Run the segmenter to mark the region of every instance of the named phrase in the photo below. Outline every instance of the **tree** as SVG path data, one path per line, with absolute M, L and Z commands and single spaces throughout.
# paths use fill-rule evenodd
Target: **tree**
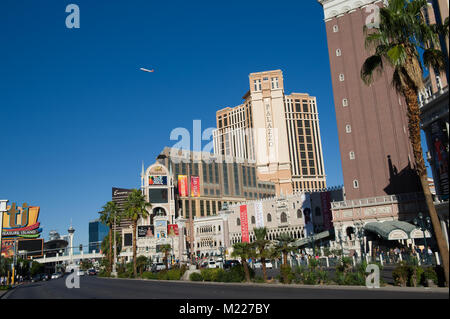
M 114 222 L 119 223 L 120 221 L 119 209 L 116 203 L 112 201 L 108 201 L 103 207 L 103 211 L 99 212 L 100 216 L 100 221 L 104 224 L 108 226 L 109 230 L 109 236 L 111 239 L 112 235 Z M 110 244 L 108 251 L 109 254 L 107 255 L 109 262 L 109 271 L 111 272 L 112 271 L 113 257 L 112 244 L 113 240 L 109 240 L 109 246 Z
M 282 254 L 283 260 L 283 265 L 286 266 L 288 265 L 287 258 L 289 253 L 296 250 L 296 247 L 292 245 L 296 240 L 293 238 L 287 233 L 281 233 L 276 240 L 277 242 L 275 247 L 278 252 Z
M 376 52 L 366 59 L 361 69 L 361 78 L 368 85 L 374 81 L 374 74 L 381 74 L 385 68 L 386 63 L 393 68 L 392 84 L 398 93 L 406 99 L 409 135 L 414 155 L 415 168 L 420 180 L 439 249 L 443 263 L 447 285 L 449 281 L 449 259 L 448 251 L 428 183 L 426 169 L 421 145 L 420 126 L 420 111 L 418 103 L 418 92 L 423 89 L 423 69 L 421 57 L 424 65 L 439 71 L 445 70 L 446 58 L 440 49 L 439 35 L 448 36 L 448 18 L 443 26 L 428 25 L 424 16 L 424 12 L 427 8 L 427 0 L 390 0 L 387 6 L 380 9 L 380 21 L 379 26 L 371 30 L 364 26 L 366 48 Z M 418 48 L 422 51 L 422 58 L 419 53 Z
M 110 234 L 108 234 L 103 240 L 101 244 L 101 250 L 105 256 L 109 257 L 114 252 L 110 252 L 111 246 L 110 242 L 113 242 L 114 238 L 114 233 Z M 115 235 L 116 241 L 116 246 L 118 256 L 120 254 L 122 245 L 121 246 L 122 240 L 121 236 L 120 234 L 116 232 L 116 237 Z M 108 266 L 108 270 L 110 270 L 111 265 L 110 260 L 111 259 L 107 258 Z M 111 241 L 110 239 L 110 235 L 112 239 Z
M 160 251 L 163 252 L 164 256 L 164 261 L 166 268 L 167 271 L 168 267 L 168 256 L 171 250 L 171 245 L 169 244 L 164 244 L 160 246 Z
M 270 242 L 269 240 L 266 240 L 267 231 L 267 227 L 261 227 L 257 228 L 254 228 L 255 238 L 254 245 L 257 250 L 256 255 L 259 259 L 260 257 L 262 267 L 263 275 L 264 280 L 267 281 L 266 262 L 266 258 L 270 257 L 269 256 L 269 253 L 267 249 L 267 247 Z
M 240 257 L 242 262 L 245 274 L 246 280 L 248 282 L 250 282 L 250 274 L 247 260 L 253 256 L 253 248 L 251 244 L 244 242 L 238 242 L 233 245 L 233 251 L 231 255 L 234 257 Z
M 137 268 L 140 274 L 140 277 L 142 277 L 142 274 L 143 272 L 146 268 L 149 262 L 149 259 L 145 256 L 141 255 L 137 258 L 136 262 Z
M 129 219 L 132 221 L 133 237 L 133 268 L 134 276 L 137 277 L 136 252 L 137 223 L 140 218 L 145 218 L 149 216 L 147 209 L 151 207 L 150 203 L 146 201 L 144 196 L 140 190 L 134 189 L 129 194 L 124 206 L 125 210 L 124 217 Z

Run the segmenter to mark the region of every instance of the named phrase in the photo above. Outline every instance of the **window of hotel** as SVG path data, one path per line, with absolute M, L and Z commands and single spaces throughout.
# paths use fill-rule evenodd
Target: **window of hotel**
M 281 223 L 287 223 L 287 217 L 286 213 L 282 212 L 280 216 L 280 219 Z
M 254 80 L 254 91 L 261 91 L 261 81 L 259 78 L 258 80 Z
M 310 168 L 310 173 L 311 175 L 315 175 L 315 168 Z
M 336 52 L 336 56 L 341 56 L 341 49 L 337 49 Z
M 254 224 L 256 223 L 255 217 L 253 216 L 251 216 L 251 223 Z
M 340 73 L 342 74 L 339 74 L 339 79 L 340 81 L 344 81 L 345 77 L 344 78 L 344 74 Z
M 302 168 L 302 174 L 304 175 L 308 175 L 308 171 L 307 168 Z
M 334 25 L 333 28 L 333 32 L 335 33 L 339 31 L 339 29 L 338 25 Z
M 240 218 L 237 218 L 236 222 L 237 226 L 240 226 L 241 225 Z
M 358 180 L 354 180 L 353 183 L 353 187 L 356 188 L 354 189 L 359 188 L 359 184 Z
M 355 153 L 352 151 L 350 151 L 349 154 L 350 159 L 353 160 L 355 159 Z
M 346 127 L 346 133 L 351 133 L 351 125 L 347 124 Z
M 298 209 L 297 212 L 297 218 L 300 219 L 302 218 L 302 213 L 301 209 Z
M 342 105 L 345 107 L 348 106 L 348 101 L 345 97 L 342 101 Z
M 267 216 L 267 221 L 270 222 L 272 221 L 272 218 L 270 212 Z
M 303 112 L 308 112 L 309 111 L 308 104 L 304 103 L 303 106 Z
M 204 201 L 202 200 L 200 200 L 200 212 L 201 216 L 205 216 L 204 205 Z
M 279 87 L 278 79 L 276 76 L 275 78 L 271 78 L 272 89 L 280 88 Z

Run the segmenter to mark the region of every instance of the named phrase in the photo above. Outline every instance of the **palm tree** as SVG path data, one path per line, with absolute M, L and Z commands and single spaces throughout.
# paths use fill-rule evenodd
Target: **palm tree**
M 380 74 L 384 69 L 386 63 L 393 68 L 392 84 L 398 93 L 404 96 L 407 106 L 409 136 L 414 154 L 415 169 L 420 179 L 426 202 L 433 226 L 438 245 L 442 258 L 447 285 L 449 281 L 449 268 L 448 251 L 428 183 L 426 169 L 421 145 L 420 126 L 420 111 L 418 103 L 418 92 L 423 89 L 423 70 L 421 62 L 421 58 L 425 66 L 431 67 L 438 71 L 445 70 L 446 58 L 440 49 L 439 34 L 448 36 L 448 18 L 443 26 L 427 25 L 423 12 L 427 9 L 427 0 L 390 0 L 387 6 L 380 9 L 380 22 L 378 27 L 371 30 L 364 27 L 366 48 L 374 50 L 374 54 L 366 59 L 361 70 L 361 78 L 368 85 L 374 81 L 374 73 Z M 423 52 L 420 58 L 418 48 Z
M 109 237 L 112 238 L 113 224 L 114 226 L 115 218 L 113 217 L 116 217 L 116 222 L 121 219 L 118 213 L 119 211 L 118 207 L 116 203 L 112 201 L 108 201 L 103 207 L 103 211 L 99 213 L 100 215 L 100 221 L 104 224 L 108 226 L 109 230 Z M 109 254 L 107 255 L 109 262 L 109 271 L 111 271 L 113 255 L 112 250 L 112 240 L 109 240 L 110 247 L 109 248 L 108 252 Z
M 125 211 L 124 213 L 124 217 L 129 219 L 132 221 L 133 237 L 133 266 L 134 276 L 137 277 L 136 252 L 137 223 L 140 218 L 147 218 L 149 214 L 148 215 L 147 207 L 151 207 L 150 203 L 146 201 L 144 196 L 140 190 L 134 189 L 129 194 L 124 206 Z
M 140 255 L 137 259 L 136 261 L 137 267 L 139 271 L 140 277 L 142 277 L 142 274 L 148 264 L 149 260 L 146 256 Z
M 288 261 L 287 259 L 289 252 L 297 250 L 296 249 L 296 247 L 292 245 L 296 240 L 293 238 L 287 233 L 281 233 L 276 240 L 277 242 L 275 247 L 276 247 L 277 252 L 282 254 L 283 260 L 282 266 L 286 266 L 288 265 Z
M 258 250 L 257 255 L 261 260 L 263 275 L 264 280 L 267 281 L 266 264 L 265 262 L 268 255 L 267 247 L 270 242 L 269 240 L 266 240 L 267 231 L 267 227 L 257 227 L 259 228 L 254 228 L 255 238 L 254 244 L 256 249 Z
M 103 254 L 109 257 L 109 256 L 113 256 L 113 252 L 110 251 L 112 245 L 109 243 L 114 241 L 114 233 L 110 234 L 108 234 L 103 240 L 101 244 L 101 250 Z M 121 249 L 121 245 L 122 241 L 121 236 L 120 234 L 116 232 L 116 247 L 117 253 L 119 256 Z M 109 259 L 108 260 L 108 267 L 111 266 Z M 111 235 L 111 239 L 110 241 L 110 237 Z
M 164 244 L 159 247 L 160 251 L 164 253 L 164 261 L 166 268 L 167 271 L 168 269 L 168 256 L 171 250 L 172 249 L 170 244 Z
M 231 255 L 234 257 L 240 257 L 242 262 L 245 274 L 246 280 L 248 282 L 250 282 L 250 274 L 247 260 L 253 256 L 253 252 L 252 245 L 248 243 L 244 242 L 238 242 L 233 245 L 233 251 Z

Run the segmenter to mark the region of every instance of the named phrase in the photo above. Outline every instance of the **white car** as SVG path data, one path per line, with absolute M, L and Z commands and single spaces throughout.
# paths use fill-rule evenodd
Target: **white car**
M 258 269 L 262 267 L 262 264 L 260 260 L 256 260 L 253 264 L 253 268 Z
M 51 279 L 57 279 L 62 277 L 62 273 L 54 273 L 53 275 L 52 273 Z
M 207 268 L 219 268 L 219 267 L 216 263 L 215 261 L 209 261 L 208 264 Z
M 273 269 L 273 265 L 271 261 L 272 260 L 265 260 L 265 263 L 266 269 Z
M 78 270 L 77 272 L 77 276 L 84 276 L 85 274 L 86 273 L 82 270 Z

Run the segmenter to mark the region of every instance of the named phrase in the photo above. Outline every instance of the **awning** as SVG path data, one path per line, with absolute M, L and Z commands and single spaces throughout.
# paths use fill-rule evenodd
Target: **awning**
M 378 234 L 383 238 L 387 240 L 399 240 L 423 238 L 423 233 L 420 229 L 413 225 L 407 222 L 395 220 L 395 221 L 374 222 L 368 223 L 364 225 L 364 229 Z M 425 231 L 425 235 L 427 238 L 431 237 L 430 231 Z
M 311 243 L 313 240 L 314 238 L 314 241 L 317 241 L 330 236 L 331 235 L 329 231 L 325 231 L 320 233 L 315 234 L 312 236 L 305 238 L 297 240 L 294 244 L 294 246 L 298 246 L 298 247 L 306 245 Z

